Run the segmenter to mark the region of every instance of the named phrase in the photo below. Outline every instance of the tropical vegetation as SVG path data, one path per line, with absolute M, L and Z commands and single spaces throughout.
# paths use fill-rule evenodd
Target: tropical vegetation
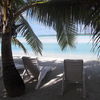
M 22 35 L 28 42 L 35 51 L 35 52 L 39 52 L 41 55 L 42 46 L 41 48 L 41 43 L 31 28 L 28 23 L 23 16 L 23 12 L 26 13 L 27 16 L 32 18 L 36 17 L 38 21 L 54 28 L 57 32 L 57 40 L 63 51 L 64 47 L 71 46 L 73 47 L 74 43 L 75 35 L 77 32 L 77 24 L 85 24 L 85 27 L 90 26 L 92 27 L 93 31 L 92 31 L 94 43 L 96 43 L 93 48 L 97 48 L 99 55 L 100 48 L 99 44 L 100 40 L 99 23 L 100 25 L 99 17 L 100 19 L 100 13 L 99 15 L 100 7 L 99 8 L 100 3 L 99 0 L 83 0 L 85 1 L 77 0 L 39 0 L 41 1 L 33 0 L 1 0 L 0 3 L 1 12 L 0 21 L 0 28 L 2 39 L 2 45 L 1 49 L 2 57 L 3 75 L 3 79 L 5 87 L 9 96 L 18 96 L 22 95 L 25 91 L 25 87 L 24 83 L 16 69 L 15 66 L 13 59 L 11 47 L 11 40 L 13 37 L 16 38 L 18 33 Z

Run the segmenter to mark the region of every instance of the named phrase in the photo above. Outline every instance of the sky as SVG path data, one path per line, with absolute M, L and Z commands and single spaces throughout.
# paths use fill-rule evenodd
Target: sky
M 40 23 L 34 18 L 32 21 L 32 19 L 28 19 L 28 21 L 36 35 L 38 36 L 43 35 L 56 35 L 56 31 L 51 27 L 45 26 L 44 24 Z

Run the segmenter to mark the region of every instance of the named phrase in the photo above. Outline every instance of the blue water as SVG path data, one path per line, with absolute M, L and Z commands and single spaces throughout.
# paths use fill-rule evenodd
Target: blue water
M 91 51 L 92 45 L 92 43 L 90 41 L 90 36 L 77 36 L 78 39 L 75 45 L 75 48 L 68 48 L 62 51 L 60 47 L 56 41 L 54 40 L 56 39 L 55 36 L 50 37 L 52 36 L 42 36 L 44 37 L 40 37 L 38 38 L 42 41 L 43 45 L 43 53 L 49 53 L 53 54 L 51 53 L 56 54 L 70 54 L 68 53 L 75 54 L 90 54 L 94 53 Z M 26 42 L 23 43 L 26 48 L 27 48 L 28 52 L 33 52 L 29 45 L 28 46 Z M 13 52 L 21 51 L 21 52 L 23 51 L 19 48 L 14 46 L 12 46 Z
M 69 54 L 67 53 L 77 54 L 75 53 L 80 54 L 88 54 L 93 53 L 91 49 L 92 48 L 92 44 L 90 43 L 80 43 L 76 44 L 74 48 L 66 48 L 66 49 L 62 51 L 60 47 L 57 43 L 44 43 L 43 46 L 44 50 L 43 48 L 43 52 L 50 53 L 64 53 L 62 54 L 66 53 Z

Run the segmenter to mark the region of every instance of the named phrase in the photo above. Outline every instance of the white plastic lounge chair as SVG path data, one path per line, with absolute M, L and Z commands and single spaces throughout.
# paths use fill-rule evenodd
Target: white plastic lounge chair
M 33 76 L 32 78 L 36 79 L 38 81 L 36 86 L 35 89 L 38 89 L 42 81 L 50 70 L 51 70 L 51 68 L 47 66 L 44 67 L 40 70 L 38 67 L 37 59 L 36 58 L 32 59 L 28 57 L 22 57 L 23 63 L 25 67 L 25 72 L 24 70 L 23 76 L 26 72 L 29 76 L 30 75 L 28 71 L 29 70 Z M 31 79 L 30 78 L 30 80 L 31 80 Z
M 37 67 L 37 59 L 35 58 L 31 59 L 30 57 L 22 57 L 23 62 L 25 69 L 25 70 L 23 74 L 24 75 L 26 73 L 30 76 L 29 72 L 27 71 L 31 71 L 30 72 L 34 78 L 34 79 L 38 80 L 39 72 L 38 68 Z M 23 77 L 24 77 L 25 76 L 23 76 Z
M 66 84 L 67 85 L 71 83 L 77 83 L 83 84 L 82 85 L 83 90 L 82 88 L 83 91 L 83 97 L 85 97 L 85 82 L 83 72 L 83 60 L 71 60 L 68 59 L 64 60 L 64 74 L 62 88 L 62 94 L 64 94 L 65 90 L 66 89 L 69 87 L 66 88 Z M 73 85 L 77 86 L 75 84 Z

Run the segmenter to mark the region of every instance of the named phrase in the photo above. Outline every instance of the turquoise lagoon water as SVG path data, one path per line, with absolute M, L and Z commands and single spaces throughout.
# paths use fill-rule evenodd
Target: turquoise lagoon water
M 62 51 L 58 44 L 56 43 L 44 43 L 44 48 L 43 52 L 48 53 L 61 53 L 65 54 L 65 53 L 69 54 L 67 53 L 78 54 L 88 54 L 93 53 L 91 50 L 92 44 L 82 43 L 77 44 L 74 48 L 68 48 Z
M 43 46 L 43 51 L 41 52 L 46 53 L 52 53 L 59 54 L 63 54 L 67 53 L 68 55 L 68 53 L 77 54 L 89 54 L 93 53 L 91 49 L 92 45 L 93 44 L 81 43 L 77 44 L 74 48 L 68 48 L 62 51 L 60 47 L 57 43 L 44 43 Z M 23 52 L 21 48 L 20 50 L 20 48 L 16 46 L 12 46 L 13 52 L 13 53 L 22 52 Z M 33 53 L 35 52 L 31 50 L 30 46 L 29 46 L 26 44 L 23 45 L 27 48 L 28 52 L 28 53 L 33 52 Z
M 92 44 L 90 40 L 91 40 L 91 37 L 89 36 L 76 36 L 75 47 L 73 48 L 66 48 L 66 49 L 62 51 L 56 40 L 56 36 L 41 36 L 38 38 L 42 41 L 43 45 L 43 54 L 77 54 L 75 55 L 79 54 L 78 55 L 84 54 L 82 55 L 86 55 L 89 54 L 87 55 L 94 54 L 91 49 L 92 48 Z M 21 39 L 21 37 L 18 38 L 21 40 L 22 40 L 22 42 L 27 49 L 28 51 L 28 53 L 32 53 L 33 52 L 29 46 L 25 41 L 26 40 Z M 14 54 L 23 53 L 23 52 L 20 48 L 13 46 L 12 45 L 13 52 Z

